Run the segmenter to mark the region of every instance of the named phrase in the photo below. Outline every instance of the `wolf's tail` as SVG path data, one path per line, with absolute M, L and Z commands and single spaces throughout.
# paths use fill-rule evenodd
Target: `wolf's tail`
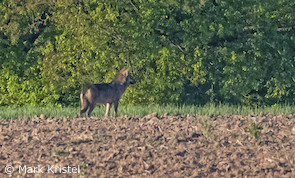
M 85 107 L 86 101 L 87 103 L 85 96 L 85 89 L 82 87 L 80 95 L 80 108 L 83 109 L 81 108 Z
M 80 118 L 82 114 L 87 110 L 87 106 L 86 105 L 87 101 L 85 97 L 85 94 L 83 88 L 81 89 L 80 98 L 80 109 L 79 116 Z
M 80 107 L 81 109 L 84 103 L 84 95 L 83 90 L 82 88 L 80 95 Z

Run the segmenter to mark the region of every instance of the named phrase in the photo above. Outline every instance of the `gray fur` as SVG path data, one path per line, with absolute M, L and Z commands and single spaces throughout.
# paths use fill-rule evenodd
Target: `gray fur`
M 97 103 L 106 104 L 106 110 L 105 117 L 109 116 L 109 111 L 111 107 L 112 104 L 114 104 L 114 117 L 116 117 L 118 108 L 119 101 L 122 95 L 125 91 L 127 87 L 131 84 L 135 83 L 133 79 L 128 74 L 128 69 L 123 68 L 116 76 L 112 82 L 110 83 L 97 84 L 93 84 L 87 87 L 86 90 L 82 90 L 80 96 L 81 108 L 79 116 L 80 116 L 88 110 L 88 117 L 90 117 L 90 115 Z

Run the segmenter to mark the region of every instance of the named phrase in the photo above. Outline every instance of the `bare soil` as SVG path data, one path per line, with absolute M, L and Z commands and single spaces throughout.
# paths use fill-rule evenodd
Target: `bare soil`
M 143 117 L 135 117 L 101 118 L 94 117 L 88 118 L 48 118 L 44 116 L 7 121 L 0 119 L 0 177 L 53 177 L 57 176 L 68 177 L 295 177 L 295 115 L 250 115 L 246 116 L 236 115 L 191 116 L 166 114 L 159 116 L 154 113 Z M 47 165 L 56 166 L 69 166 L 74 167 L 79 165 L 79 173 L 67 172 L 47 172 Z M 43 172 L 26 172 L 18 170 L 21 165 L 23 170 L 25 165 L 29 167 L 45 167 Z M 256 129 L 257 137 L 250 131 L 252 122 L 260 126 L 262 130 Z M 14 170 L 13 174 L 6 174 L 6 165 L 12 165 Z

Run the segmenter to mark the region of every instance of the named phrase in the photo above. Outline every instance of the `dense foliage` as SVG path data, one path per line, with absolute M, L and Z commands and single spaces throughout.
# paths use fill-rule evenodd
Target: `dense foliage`
M 294 103 L 295 55 L 295 0 L 229 0 L 225 1 L 215 0 L 150 0 L 146 1 L 138 0 L 16 0 L 3 0 L 0 6 L 0 105 L 56 105 L 77 105 L 81 87 L 89 83 L 110 82 L 118 70 L 125 66 L 131 68 L 137 83 L 129 88 L 123 97 L 122 103 L 144 104 L 155 103 L 184 103 L 188 104 L 221 103 L 239 104 L 248 105 L 259 104 Z

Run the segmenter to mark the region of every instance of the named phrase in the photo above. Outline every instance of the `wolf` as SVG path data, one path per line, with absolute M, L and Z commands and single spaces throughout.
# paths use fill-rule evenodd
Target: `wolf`
M 129 69 L 123 68 L 115 77 L 112 81 L 111 83 L 96 84 L 92 84 L 81 90 L 80 97 L 81 109 L 79 115 L 79 117 L 88 110 L 88 117 L 90 117 L 90 115 L 96 105 L 96 103 L 106 104 L 106 110 L 105 117 L 109 117 L 109 111 L 113 103 L 114 105 L 114 117 L 116 117 L 118 108 L 119 101 L 122 95 L 130 84 L 135 84 L 135 80 L 128 74 Z

